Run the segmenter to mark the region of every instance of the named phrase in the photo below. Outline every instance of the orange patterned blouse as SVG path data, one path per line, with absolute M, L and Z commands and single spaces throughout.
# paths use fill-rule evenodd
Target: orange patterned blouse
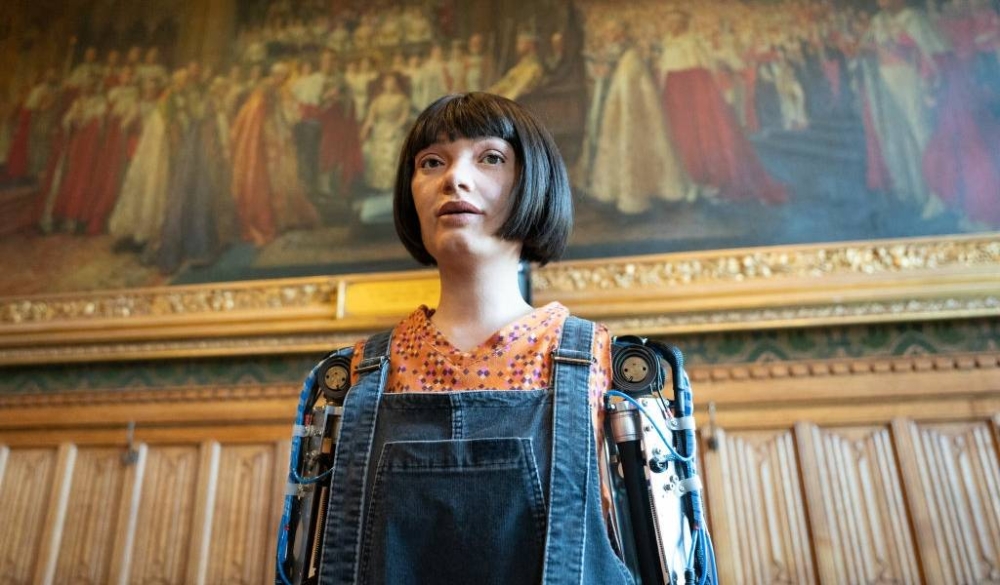
M 566 307 L 556 302 L 552 302 L 505 326 L 470 352 L 463 352 L 451 344 L 431 321 L 434 310 L 423 305 L 396 326 L 391 340 L 390 367 L 385 392 L 432 392 L 494 390 L 531 390 L 548 388 L 552 371 L 551 355 L 560 340 L 563 324 L 570 313 Z M 591 366 L 589 396 L 598 455 L 603 458 L 603 394 L 611 386 L 611 337 L 605 326 L 596 323 L 591 351 L 595 359 Z M 602 507 L 606 513 L 611 507 L 610 489 L 604 466 L 600 465 Z M 356 345 L 351 367 L 352 384 L 357 382 L 356 370 L 363 356 L 364 340 Z
M 552 366 L 551 354 L 558 344 L 565 319 L 569 316 L 569 309 L 555 301 L 537 309 L 500 329 L 480 345 L 469 352 L 464 352 L 453 346 L 431 321 L 434 310 L 423 305 L 397 325 L 393 334 L 390 351 L 391 370 L 388 375 L 386 392 L 437 392 L 479 390 L 530 390 L 548 388 Z M 596 358 L 591 367 L 590 400 L 595 410 L 600 410 L 601 396 L 610 386 L 610 335 L 604 326 L 596 325 L 591 352 Z M 364 340 L 356 345 L 352 367 L 352 373 L 362 359 Z

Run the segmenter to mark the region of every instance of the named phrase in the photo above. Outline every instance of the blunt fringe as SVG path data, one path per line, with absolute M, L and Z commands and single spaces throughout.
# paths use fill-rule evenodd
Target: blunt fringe
M 411 188 L 417 153 L 445 137 L 449 140 L 497 137 L 509 142 L 514 149 L 519 166 L 518 177 L 510 195 L 513 199 L 511 214 L 496 235 L 505 240 L 522 242 L 521 259 L 543 265 L 560 257 L 565 249 L 573 221 L 572 197 L 564 162 L 552 137 L 542 123 L 524 107 L 514 101 L 492 94 L 474 92 L 445 96 L 435 101 L 418 116 L 403 145 L 398 165 L 393 204 L 395 226 L 402 243 L 417 261 L 426 265 L 437 264 L 424 246 Z

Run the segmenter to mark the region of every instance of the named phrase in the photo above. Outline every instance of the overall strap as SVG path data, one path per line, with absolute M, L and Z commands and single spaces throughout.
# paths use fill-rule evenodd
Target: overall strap
M 592 446 L 594 442 L 590 436 L 593 432 L 589 404 L 589 376 L 593 357 L 591 353 L 594 326 L 591 322 L 571 316 L 565 321 L 558 349 L 553 354 L 553 383 L 554 401 L 552 427 L 552 454 L 550 488 L 543 583 L 547 585 L 577 585 L 583 582 L 583 569 L 586 534 L 586 508 L 589 489 L 591 460 L 595 456 Z
M 389 369 L 389 347 L 391 330 L 373 336 L 366 341 L 362 359 L 356 371 L 360 377 L 345 396 L 341 426 L 337 439 L 330 490 L 329 511 L 324 529 L 323 549 L 318 581 L 327 584 L 351 584 L 356 582 L 361 541 L 362 514 L 365 504 L 365 488 L 378 407 Z

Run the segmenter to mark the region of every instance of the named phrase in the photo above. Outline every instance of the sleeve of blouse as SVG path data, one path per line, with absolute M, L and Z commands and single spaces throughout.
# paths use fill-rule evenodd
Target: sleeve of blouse
M 598 459 L 598 470 L 600 479 L 602 508 L 606 519 L 612 505 L 610 483 L 606 468 L 602 463 L 605 457 L 603 396 L 605 392 L 611 388 L 611 337 L 606 327 L 600 324 L 596 324 L 592 344 L 592 354 L 594 358 L 591 368 L 589 396 L 591 407 L 593 424 L 596 442 L 596 455 Z

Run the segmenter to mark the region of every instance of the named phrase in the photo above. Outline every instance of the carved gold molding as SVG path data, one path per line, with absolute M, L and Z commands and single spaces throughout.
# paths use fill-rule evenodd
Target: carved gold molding
M 609 329 L 619 334 L 681 334 L 699 332 L 775 328 L 794 326 L 816 326 L 849 323 L 865 323 L 896 320 L 928 320 L 973 317 L 1000 313 L 1000 294 L 979 296 L 921 299 L 917 298 L 875 302 L 823 304 L 814 306 L 795 306 L 755 309 L 706 311 L 667 315 L 659 315 L 621 318 L 612 316 L 601 320 Z
M 205 286 L 130 290 L 24 299 L 16 299 L 0 302 L 0 324 L 13 325 L 34 323 L 137 319 L 145 317 L 171 317 L 261 311 L 298 309 L 335 303 L 337 280 L 326 278 L 302 282 L 272 281 L 260 283 L 239 283 Z
M 558 300 L 581 316 L 604 321 L 617 333 L 657 334 L 991 316 L 1000 315 L 1000 236 L 982 235 L 723 250 L 564 262 L 535 270 L 532 276 L 535 305 Z M 0 299 L 0 365 L 321 351 L 393 324 L 416 305 L 436 303 L 439 285 L 434 271 L 420 271 L 243 282 Z
M 538 271 L 534 279 L 535 290 L 547 294 L 586 292 L 658 290 L 668 287 L 765 282 L 784 280 L 809 280 L 848 276 L 901 275 L 956 269 L 964 270 L 982 268 L 995 270 L 1000 264 L 1000 240 L 994 237 L 877 241 L 786 247 L 758 248 L 653 256 L 647 258 L 602 260 L 554 265 Z
M 0 349 L 0 363 L 38 364 L 43 363 L 68 363 L 104 360 L 109 354 L 118 359 L 131 360 L 186 357 L 195 355 L 203 357 L 214 357 L 257 354 L 324 353 L 352 344 L 365 335 L 376 332 L 372 329 L 358 332 L 311 335 L 276 335 L 234 338 L 165 341 L 138 341 L 127 343 L 112 343 L 81 345 L 69 344 L 22 348 Z

